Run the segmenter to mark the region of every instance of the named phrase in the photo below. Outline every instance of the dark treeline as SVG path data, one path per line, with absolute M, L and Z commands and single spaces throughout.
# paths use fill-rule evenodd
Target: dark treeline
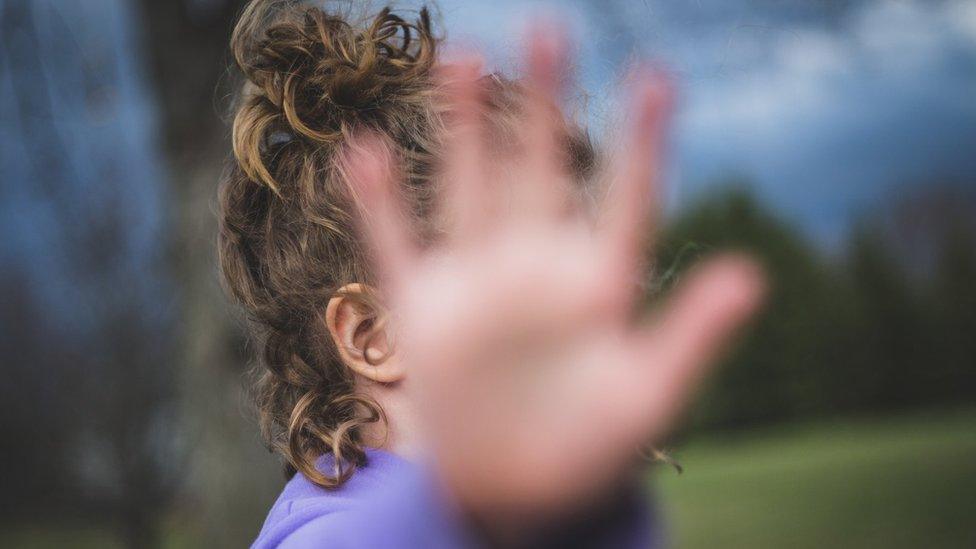
M 949 187 L 933 186 L 885 205 L 855 224 L 841 250 L 828 254 L 811 245 L 791 225 L 765 209 L 746 192 L 738 189 L 709 197 L 682 215 L 667 230 L 658 264 L 678 273 L 710 250 L 732 248 L 750 251 L 759 257 L 768 270 L 772 286 L 766 310 L 736 348 L 705 391 L 691 419 L 693 429 L 724 429 L 795 419 L 894 411 L 923 406 L 948 406 L 973 402 L 976 384 L 976 242 L 973 222 L 976 211 L 972 195 Z
M 666 229 L 657 264 L 666 267 L 665 284 L 680 282 L 682 271 L 708 252 L 729 248 L 746 249 L 757 255 L 768 269 L 772 286 L 767 308 L 709 384 L 690 417 L 691 429 L 729 430 L 798 419 L 884 413 L 906 409 L 972 403 L 976 382 L 976 235 L 971 197 L 931 199 L 950 192 L 935 186 L 912 198 L 908 222 L 899 215 L 904 203 L 888 204 L 853 228 L 843 248 L 828 253 L 809 243 L 794 226 L 766 209 L 746 191 L 718 193 L 681 213 Z M 98 338 L 68 338 L 58 331 L 38 295 L 23 291 L 25 284 L 13 269 L 2 278 L 5 298 L 0 305 L 0 348 L 7 359 L 0 438 L 14 442 L 3 455 L 3 465 L 13 473 L 5 485 L 6 519 L 30 517 L 33 522 L 74 515 L 122 527 L 130 546 L 153 545 L 153 525 L 173 516 L 178 488 L 189 480 L 179 477 L 182 439 L 159 427 L 172 421 L 174 378 L 184 365 L 164 362 L 165 355 L 147 343 L 138 323 L 123 315 L 138 301 L 120 294 L 111 283 L 93 285 L 92 301 L 105 301 L 110 321 L 96 331 Z M 184 392 L 240 394 L 239 363 L 227 377 L 199 378 Z M 255 425 L 235 406 L 232 413 L 248 434 L 241 444 L 260 451 Z M 217 467 L 245 470 L 255 465 L 228 448 Z M 250 481 L 236 476 L 231 480 L 246 501 Z M 246 515 L 230 509 L 219 521 L 241 520 Z M 190 505 L 196 492 L 188 491 L 181 504 Z M 238 535 L 244 543 L 252 533 L 244 527 Z M 208 413 L 192 407 L 188 413 Z

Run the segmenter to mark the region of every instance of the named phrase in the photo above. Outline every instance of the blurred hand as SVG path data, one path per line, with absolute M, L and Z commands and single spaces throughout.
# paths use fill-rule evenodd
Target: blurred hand
M 665 433 L 707 367 L 740 324 L 756 309 L 764 289 L 760 272 L 746 257 L 718 256 L 698 267 L 650 322 L 633 321 L 641 252 L 652 229 L 657 201 L 656 169 L 671 101 L 668 86 L 652 75 L 637 76 L 626 117 L 631 126 L 605 177 L 610 187 L 596 222 L 568 206 L 570 181 L 559 160 L 552 105 L 558 105 L 565 53 L 557 33 L 538 31 L 527 40 L 529 102 L 520 132 L 523 148 L 516 158 L 488 157 L 481 120 L 476 70 L 455 67 L 449 84 L 456 113 L 447 162 L 443 217 L 452 221 L 448 238 L 423 251 L 413 239 L 396 195 L 395 168 L 382 146 L 365 138 L 352 150 L 352 178 L 366 215 L 364 226 L 397 333 L 396 350 L 409 373 L 408 381 L 419 399 L 429 449 L 446 484 L 465 507 L 480 512 L 557 509 L 605 487 L 632 463 L 639 447 Z M 515 166 L 512 180 L 489 180 L 488 169 L 503 162 Z

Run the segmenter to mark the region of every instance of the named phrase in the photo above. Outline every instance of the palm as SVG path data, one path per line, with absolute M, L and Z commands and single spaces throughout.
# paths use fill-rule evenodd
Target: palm
M 485 158 L 476 84 L 463 70 L 456 71 L 450 85 L 458 115 L 446 168 L 447 189 L 443 217 L 450 222 L 449 238 L 432 249 L 421 251 L 408 237 L 390 184 L 389 169 L 380 148 L 364 144 L 354 165 L 367 221 L 365 225 L 398 329 L 397 349 L 409 364 L 414 388 L 422 406 L 432 450 L 456 491 L 466 500 L 485 504 L 558 505 L 597 487 L 619 473 L 640 443 L 663 433 L 718 348 L 757 303 L 761 286 L 756 270 L 744 259 L 726 258 L 711 261 L 688 280 L 654 323 L 634 323 L 632 316 L 643 236 L 649 234 L 654 173 L 668 102 L 661 83 L 646 77 L 637 87 L 631 113 L 634 126 L 607 177 L 609 194 L 595 223 L 570 206 L 567 179 L 556 160 L 553 125 L 545 106 L 557 98 L 560 53 L 549 36 L 539 35 L 530 41 L 527 120 L 520 130 L 524 153 L 507 159 Z M 517 175 L 503 185 L 489 178 L 487 164 L 508 161 Z

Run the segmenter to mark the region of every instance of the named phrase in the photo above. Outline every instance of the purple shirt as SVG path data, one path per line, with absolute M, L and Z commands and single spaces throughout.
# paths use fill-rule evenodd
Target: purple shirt
M 365 548 L 452 548 L 481 546 L 474 534 L 465 528 L 460 516 L 421 468 L 387 452 L 368 448 L 366 465 L 358 469 L 346 483 L 337 490 L 326 490 L 313 484 L 301 474 L 296 474 L 288 483 L 272 508 L 252 549 Z M 549 530 L 533 540 L 530 546 L 642 547 L 656 546 L 650 510 L 645 497 L 640 496 L 611 511 L 607 515 Z M 331 471 L 331 457 L 323 457 L 318 464 L 322 471 Z

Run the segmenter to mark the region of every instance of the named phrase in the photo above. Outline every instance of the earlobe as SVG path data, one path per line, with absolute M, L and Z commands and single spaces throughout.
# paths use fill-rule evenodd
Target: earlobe
M 370 380 L 381 383 L 393 383 L 401 380 L 405 373 L 400 362 L 391 349 L 386 328 L 376 324 L 376 311 L 369 310 L 363 298 L 366 294 L 366 289 L 362 284 L 354 283 L 341 287 L 328 303 L 325 315 L 325 321 L 340 358 L 344 364 L 356 373 Z

